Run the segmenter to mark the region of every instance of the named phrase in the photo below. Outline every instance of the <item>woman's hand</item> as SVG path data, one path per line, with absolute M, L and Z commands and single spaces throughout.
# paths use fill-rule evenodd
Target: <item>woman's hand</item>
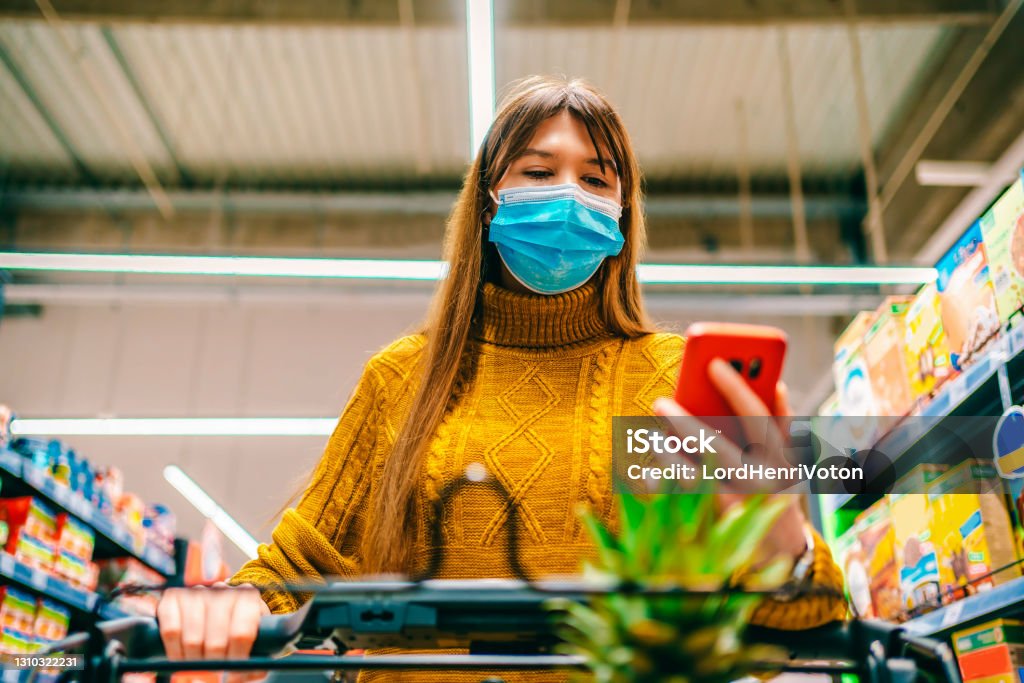
M 709 378 L 732 409 L 749 436 L 756 429 L 760 439 L 764 439 L 764 448 L 760 449 L 765 466 L 792 467 L 783 454 L 788 432 L 788 419 L 792 414 L 785 385 L 779 382 L 776 392 L 776 414 L 774 415 L 740 375 L 726 361 L 716 358 L 708 366 Z M 805 533 L 806 520 L 799 504 L 799 496 L 791 494 L 779 494 L 788 496 L 791 501 L 766 538 L 761 550 L 765 559 L 781 556 L 796 559 L 805 552 L 807 545 Z M 690 414 L 672 398 L 661 398 L 654 403 L 654 413 L 665 418 L 670 428 L 678 436 L 688 433 L 696 433 L 701 428 L 708 430 L 708 426 Z M 720 488 L 719 500 L 724 510 L 748 495 L 763 490 L 763 485 L 747 480 L 734 480 Z M 716 441 L 717 465 L 735 467 L 742 464 L 742 450 L 722 437 L 722 441 Z
M 230 587 L 223 583 L 211 588 L 198 587 L 170 589 L 164 592 L 157 609 L 160 631 L 167 656 L 170 660 L 223 659 L 244 659 L 249 656 L 258 631 L 260 618 L 271 613 L 258 590 L 250 586 Z M 227 680 L 233 683 L 258 680 L 266 675 L 262 672 L 236 672 L 228 675 Z

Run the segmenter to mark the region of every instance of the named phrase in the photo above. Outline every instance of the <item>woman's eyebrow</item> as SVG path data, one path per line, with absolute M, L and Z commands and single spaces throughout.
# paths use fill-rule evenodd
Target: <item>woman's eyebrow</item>
M 535 148 L 526 148 L 521 155 L 520 158 L 528 156 L 536 156 L 547 159 L 556 158 L 557 154 L 549 151 Z M 596 157 L 585 160 L 585 164 L 602 167 L 602 160 Z M 603 161 L 603 166 L 609 166 L 613 171 L 617 173 L 617 169 L 614 163 L 609 157 L 605 157 Z

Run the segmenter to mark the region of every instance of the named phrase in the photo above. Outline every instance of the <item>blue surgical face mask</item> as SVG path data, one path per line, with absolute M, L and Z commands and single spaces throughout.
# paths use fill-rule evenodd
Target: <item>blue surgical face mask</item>
M 559 294 L 579 287 L 590 279 L 607 256 L 618 255 L 624 242 L 619 226 L 622 207 L 614 201 L 587 192 L 574 183 L 554 186 L 511 188 L 500 190 L 496 199 L 498 209 L 489 226 L 489 240 L 494 243 L 503 262 L 515 279 L 532 291 L 541 294 Z

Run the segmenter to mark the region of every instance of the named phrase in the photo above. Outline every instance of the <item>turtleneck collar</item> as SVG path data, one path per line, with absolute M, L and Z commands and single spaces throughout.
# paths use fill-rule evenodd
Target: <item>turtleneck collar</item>
M 610 332 L 600 313 L 600 294 L 596 283 L 591 281 L 576 289 L 557 295 L 547 295 L 514 292 L 491 282 L 484 282 L 482 293 L 482 319 L 475 336 L 482 341 L 507 346 L 534 348 L 562 346 L 585 341 Z

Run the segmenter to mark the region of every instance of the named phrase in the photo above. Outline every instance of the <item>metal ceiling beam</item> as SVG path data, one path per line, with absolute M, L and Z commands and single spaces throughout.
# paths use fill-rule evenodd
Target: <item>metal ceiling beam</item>
M 230 2 L 210 2 L 206 0 L 174 0 L 138 2 L 131 0 L 62 0 L 59 7 L 64 18 L 106 22 L 175 22 L 284 24 L 401 25 L 399 3 L 325 0 L 234 0 Z M 844 15 L 841 3 L 821 0 L 632 0 L 626 20 L 627 25 L 757 25 L 787 23 L 843 23 Z M 993 2 L 986 0 L 858 0 L 855 12 L 863 23 L 934 23 L 958 25 L 988 24 L 993 18 Z M 495 20 L 498 25 L 533 26 L 608 26 L 614 23 L 616 0 L 498 0 L 495 4 Z M 463 23 L 466 3 L 413 0 L 413 11 L 418 26 Z M 34 0 L 3 0 L 0 4 L 0 16 L 38 18 Z
M 232 191 L 168 191 L 167 196 L 175 211 L 190 212 L 224 211 L 241 213 L 276 214 L 383 213 L 448 215 L 456 197 L 456 191 L 389 193 L 339 193 Z M 12 210 L 38 211 L 59 210 L 91 210 L 156 211 L 151 195 L 143 190 L 8 188 L 0 197 L 0 205 Z M 655 195 L 646 197 L 645 207 L 648 215 L 658 217 L 740 217 L 742 208 L 739 198 L 733 195 Z M 864 214 L 864 199 L 841 194 L 826 195 L 805 196 L 805 209 L 810 219 Z M 755 195 L 750 198 L 750 210 L 753 216 L 763 218 L 789 218 L 793 208 L 787 195 Z
M 332 287 L 288 286 L 187 285 L 12 284 L 5 287 L 5 300 L 15 304 L 80 305 L 134 304 L 139 305 L 227 305 L 350 306 L 352 296 L 379 297 L 381 306 L 395 305 L 396 300 L 419 304 L 430 299 L 433 282 L 422 285 L 394 286 L 387 287 L 369 284 L 345 285 Z M 688 292 L 677 291 L 648 291 L 643 295 L 647 304 L 654 312 L 683 311 L 698 313 L 720 313 L 725 309 L 732 315 L 753 314 L 765 316 L 824 316 L 847 315 L 876 307 L 881 301 L 881 294 L 722 294 L 718 292 Z
M 1006 178 L 1016 176 L 1024 165 L 1024 131 L 1017 138 L 993 165 L 988 181 L 974 188 L 948 216 L 924 245 L 915 259 L 916 264 L 930 265 L 936 262 L 951 246 L 963 232 L 973 224 L 1009 183 Z
M 2 43 L 0 41 L 0 60 L 18 84 L 26 97 L 33 106 L 52 134 L 74 165 L 81 179 L 88 183 L 95 183 L 96 179 L 62 128 L 41 100 L 38 94 L 21 69 Z
M 186 185 L 192 185 L 193 179 L 183 166 L 167 131 L 148 98 L 145 94 L 134 70 L 128 62 L 120 45 L 110 26 L 102 26 L 101 33 L 111 53 L 114 57 L 140 105 L 146 113 L 150 124 L 158 135 L 175 169 L 179 181 Z
M 883 209 L 889 204 L 904 182 L 912 173 L 914 166 L 988 59 L 994 48 L 1005 37 L 1008 42 L 1020 42 L 1020 22 L 1013 22 L 1023 4 L 1022 0 L 1010 0 L 996 22 L 981 35 L 969 33 L 961 37 L 943 66 L 925 82 L 931 84 L 915 110 L 907 118 L 900 136 L 900 145 L 888 149 L 885 159 L 881 165 L 883 181 L 881 199 Z M 966 59 L 961 62 L 958 52 L 966 54 Z M 1010 62 L 1015 69 L 1020 62 Z M 929 105 L 923 109 L 926 99 Z M 1009 30 L 1012 25 L 1016 30 Z
M 959 75 L 963 69 L 945 68 L 939 76 L 926 79 L 935 84 L 921 97 L 913 99 L 918 103 L 901 125 L 903 129 L 896 142 L 882 147 L 883 204 L 887 225 L 899 226 L 899 232 L 890 234 L 889 246 L 898 257 L 907 258 L 916 254 L 927 239 L 967 194 L 964 188 L 926 187 L 919 184 L 914 177 L 916 162 L 922 158 L 991 162 L 1001 157 L 1024 128 L 1024 110 L 1017 103 L 1024 101 L 1024 71 L 1019 67 L 1024 61 L 1024 14 L 1020 0 L 1013 0 L 1006 8 L 1016 11 L 999 38 L 987 49 L 978 43 L 975 49 L 988 52 L 982 63 L 978 65 L 968 83 L 961 85 Z M 947 110 L 939 122 L 932 122 L 932 117 L 943 109 Z M 964 58 L 963 39 L 954 48 L 961 46 L 960 59 Z M 949 96 L 950 89 L 959 90 L 958 97 Z

